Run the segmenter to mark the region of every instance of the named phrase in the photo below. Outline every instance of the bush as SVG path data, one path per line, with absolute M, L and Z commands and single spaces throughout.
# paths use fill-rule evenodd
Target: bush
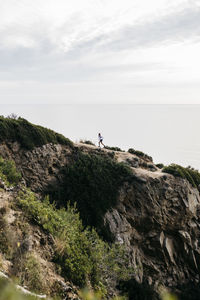
M 26 193 L 20 193 L 18 199 L 18 203 L 31 219 L 38 223 L 45 230 L 53 235 L 56 241 L 55 244 L 56 251 L 55 258 L 55 262 L 61 266 L 62 270 L 62 275 L 76 284 L 80 286 L 85 286 L 89 281 L 96 290 L 100 289 L 102 291 L 114 281 L 121 277 L 125 278 L 128 276 L 127 259 L 124 249 L 118 245 L 109 246 L 106 242 L 102 241 L 94 229 L 84 228 L 75 207 L 68 206 L 68 209 L 57 209 L 50 203 L 47 197 L 43 202 L 38 201 L 33 193 L 27 190 Z
M 124 152 L 126 152 L 118 147 L 113 147 L 105 146 L 105 150 L 106 149 L 114 151 Z
M 18 119 L 18 117 L 15 113 L 12 113 L 6 117 L 9 119 Z
M 160 169 L 161 169 L 165 166 L 163 165 L 165 164 L 159 163 L 155 165 Z
M 189 167 L 185 168 L 179 165 L 175 164 L 172 164 L 163 168 L 162 172 L 168 173 L 173 175 L 176 177 L 180 177 L 184 179 L 186 179 L 191 183 L 193 187 L 198 188 L 198 187 L 200 184 L 200 172 L 199 174 L 198 170 L 194 170 L 193 168 Z
M 1 178 L 9 185 L 16 185 L 21 179 L 21 175 L 16 169 L 16 167 L 14 161 L 10 160 L 4 160 L 0 155 L 0 178 Z
M 129 148 L 131 149 L 128 149 L 128 152 L 132 154 L 134 154 L 138 156 L 149 160 L 152 161 L 152 157 L 146 154 L 141 151 L 137 150 L 134 150 L 133 148 Z
M 2 116 L 0 116 L 0 142 L 7 141 L 14 142 L 16 141 L 20 143 L 23 148 L 30 150 L 37 146 L 41 146 L 48 143 L 52 143 L 57 144 L 57 143 L 67 145 L 73 148 L 73 143 L 62 135 L 41 126 L 35 125 L 20 117 L 17 119 L 9 118 L 5 118 Z
M 95 145 L 92 141 L 88 140 L 80 140 L 80 143 L 85 144 L 91 145 L 95 146 Z
M 52 191 L 53 187 L 50 187 L 51 193 L 51 199 L 55 200 L 58 205 L 66 207 L 69 200 L 72 204 L 76 202 L 79 211 L 84 224 L 93 226 L 97 228 L 101 228 L 102 217 L 110 208 L 116 205 L 119 190 L 125 181 L 131 180 L 132 176 L 132 171 L 128 166 L 122 163 L 118 163 L 108 157 L 92 154 L 84 154 L 79 151 L 75 157 L 74 157 L 72 162 L 63 169 L 63 185 L 59 190 L 56 186 L 56 190 Z

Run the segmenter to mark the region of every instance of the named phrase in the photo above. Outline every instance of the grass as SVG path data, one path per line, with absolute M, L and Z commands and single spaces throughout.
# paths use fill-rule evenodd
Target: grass
M 22 294 L 20 291 L 18 291 L 14 285 L 6 279 L 1 279 L 0 277 L 0 299 L 3 300 L 36 300 L 40 298 L 34 296 Z
M 50 143 L 57 144 L 63 144 L 72 147 L 73 143 L 62 135 L 57 133 L 52 130 L 43 127 L 38 125 L 35 125 L 23 118 L 14 119 L 12 118 L 6 118 L 0 115 L 0 142 L 8 141 L 11 142 L 15 142 L 15 141 L 19 142 L 22 147 L 26 149 L 31 150 L 35 147 Z
M 176 177 L 180 177 L 189 181 L 193 187 L 198 188 L 200 184 L 200 175 L 199 171 L 194 169 L 190 167 L 185 168 L 177 164 L 172 164 L 168 166 L 166 166 L 164 167 L 162 171 L 162 172 L 171 174 L 175 176 Z
M 99 290 L 105 295 L 107 288 L 111 286 L 112 282 L 116 282 L 119 278 L 127 278 L 130 272 L 128 265 L 126 253 L 123 247 L 117 244 L 110 245 L 102 240 L 94 229 L 85 228 L 83 225 L 76 208 L 68 205 L 67 209 L 56 209 L 54 205 L 49 203 L 48 197 L 41 203 L 31 191 L 27 190 L 26 192 L 20 192 L 18 199 L 18 204 L 30 219 L 40 225 L 42 228 L 53 236 L 55 240 L 55 247 L 54 260 L 61 268 L 61 273 L 66 279 L 74 281 L 72 282 L 81 287 L 87 285 L 91 285 L 95 290 Z
M 44 272 L 40 263 L 36 256 L 32 253 L 28 253 L 22 260 L 20 278 L 21 283 L 26 286 L 32 291 L 40 293 L 43 292 L 47 291 L 47 288 L 45 280 Z

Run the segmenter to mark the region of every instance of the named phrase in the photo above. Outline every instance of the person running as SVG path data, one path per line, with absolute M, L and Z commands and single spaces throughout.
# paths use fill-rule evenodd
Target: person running
M 105 145 L 103 143 L 103 138 L 100 132 L 98 135 L 99 144 L 99 148 L 101 143 L 105 148 Z

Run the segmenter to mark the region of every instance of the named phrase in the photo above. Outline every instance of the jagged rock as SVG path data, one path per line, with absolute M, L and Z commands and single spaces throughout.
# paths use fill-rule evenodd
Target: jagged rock
M 136 275 L 137 280 L 141 282 L 148 281 L 155 289 L 161 284 L 167 287 L 175 288 L 181 283 L 186 285 L 192 281 L 196 281 L 200 270 L 199 263 L 200 262 L 199 241 L 200 232 L 197 212 L 200 204 L 200 196 L 198 190 L 192 187 L 187 181 L 169 176 L 163 177 L 162 173 L 157 177 L 157 172 L 153 173 L 147 171 L 143 175 L 144 182 L 137 179 L 129 188 L 125 187 L 121 189 L 117 205 L 114 210 L 107 212 L 104 218 L 105 225 L 109 228 L 116 241 L 120 239 L 127 248 L 130 254 L 132 263 L 136 270 L 141 270 Z M 142 173 L 138 170 L 139 179 Z
M 31 236 L 27 236 L 23 241 L 21 245 L 21 250 L 22 254 L 24 252 L 30 252 L 32 250 L 33 242 L 32 238 Z

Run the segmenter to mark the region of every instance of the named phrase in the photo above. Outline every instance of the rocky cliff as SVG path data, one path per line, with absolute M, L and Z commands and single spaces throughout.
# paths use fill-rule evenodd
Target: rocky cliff
M 173 176 L 159 172 L 152 172 L 138 169 L 133 172 L 142 180 L 134 183 L 133 185 L 125 185 L 120 191 L 117 207 L 106 213 L 104 220 L 117 240 L 126 245 L 131 256 L 131 260 L 136 270 L 136 279 L 141 283 L 145 282 L 159 291 L 159 285 L 163 285 L 178 293 L 184 290 L 182 297 L 186 296 L 186 299 L 199 299 L 199 294 L 191 296 L 191 289 L 193 292 L 199 283 L 199 264 L 200 260 L 199 237 L 199 208 L 200 200 L 199 191 L 191 186 L 186 180 L 174 178 Z
M 106 228 L 114 240 L 125 245 L 128 250 L 130 261 L 135 271 L 134 278 L 129 287 L 137 285 L 142 288 L 134 294 L 130 291 L 130 299 L 143 299 L 141 290 L 144 286 L 158 294 L 161 286 L 177 293 L 181 299 L 200 299 L 199 287 L 200 249 L 199 245 L 200 231 L 200 221 L 199 217 L 200 201 L 199 191 L 190 184 L 187 180 L 164 173 L 147 157 L 140 157 L 131 153 L 106 150 L 83 144 L 74 144 L 74 148 L 63 145 L 48 144 L 28 151 L 22 148 L 18 142 L 0 144 L 0 156 L 13 159 L 21 172 L 26 185 L 37 193 L 49 193 L 50 186 L 54 189 L 62 185 L 64 178 L 63 168 L 75 162 L 74 158 L 78 150 L 86 154 L 93 154 L 111 158 L 114 162 L 122 162 L 128 166 L 132 173 L 132 181 L 125 181 L 119 186 L 116 203 L 105 212 L 101 226 Z

